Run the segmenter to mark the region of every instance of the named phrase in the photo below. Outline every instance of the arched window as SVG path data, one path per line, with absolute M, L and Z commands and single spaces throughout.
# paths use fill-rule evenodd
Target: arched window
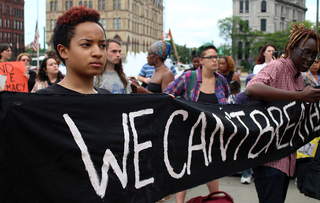
M 249 13 L 249 1 L 246 1 L 245 4 L 245 12 L 248 13 Z
M 263 0 L 261 3 L 261 12 L 266 12 L 267 8 L 267 4 L 266 1 Z
M 243 44 L 240 40 L 238 43 L 238 59 L 242 60 L 240 59 L 242 59 L 243 48 Z
M 243 13 L 243 1 L 240 1 L 240 11 L 238 12 Z

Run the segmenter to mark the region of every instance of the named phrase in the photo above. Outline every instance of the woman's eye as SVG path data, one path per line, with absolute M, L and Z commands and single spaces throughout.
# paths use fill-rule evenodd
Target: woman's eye
M 84 43 L 82 44 L 80 45 L 82 46 L 86 46 L 84 47 L 89 46 L 91 45 L 88 43 Z
M 105 48 L 106 46 L 106 44 L 101 44 L 100 47 Z

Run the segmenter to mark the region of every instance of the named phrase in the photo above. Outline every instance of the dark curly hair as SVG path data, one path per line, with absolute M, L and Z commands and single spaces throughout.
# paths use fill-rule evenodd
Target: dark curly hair
M 98 24 L 102 29 L 104 32 L 104 30 L 101 24 L 99 23 L 100 15 L 96 10 L 87 8 L 83 5 L 84 6 L 73 7 L 68 10 L 61 15 L 57 20 L 54 30 L 53 39 L 53 43 L 54 49 L 56 52 L 60 60 L 65 64 L 65 60 L 61 57 L 56 47 L 60 44 L 64 46 L 65 46 L 68 50 L 70 46 L 70 42 L 75 33 L 74 31 L 76 26 L 81 23 L 86 22 L 94 22 Z M 104 34 L 105 36 L 105 31 Z
M 48 59 L 52 59 L 56 60 L 53 58 L 46 58 L 41 62 L 40 67 L 38 73 L 38 79 L 41 81 L 45 81 L 49 80 L 48 76 L 47 75 L 45 70 L 46 70 L 47 63 Z M 63 75 L 59 70 L 57 78 L 63 79 L 64 77 Z

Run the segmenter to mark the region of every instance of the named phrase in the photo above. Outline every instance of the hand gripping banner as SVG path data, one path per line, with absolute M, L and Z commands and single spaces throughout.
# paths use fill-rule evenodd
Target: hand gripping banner
M 287 156 L 319 134 L 319 103 L 281 102 L 254 102 L 237 105 L 211 105 L 175 99 L 165 94 L 119 95 L 45 95 L 23 93 L 1 92 L 0 100 L 0 202 L 155 202 L 167 195 L 203 184 L 212 180 L 219 178 Z

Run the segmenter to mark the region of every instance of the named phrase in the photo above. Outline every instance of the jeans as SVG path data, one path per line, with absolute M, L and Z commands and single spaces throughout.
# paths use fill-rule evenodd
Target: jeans
M 260 167 L 253 168 L 253 172 L 255 187 L 258 195 L 259 201 L 261 203 L 284 203 L 286 198 L 287 191 L 290 179 L 290 177 L 288 176 L 283 172 L 277 169 L 271 167 L 265 166 L 258 166 Z
M 251 175 L 251 168 L 249 169 L 245 169 L 247 170 L 242 171 L 242 177 L 247 178 Z

